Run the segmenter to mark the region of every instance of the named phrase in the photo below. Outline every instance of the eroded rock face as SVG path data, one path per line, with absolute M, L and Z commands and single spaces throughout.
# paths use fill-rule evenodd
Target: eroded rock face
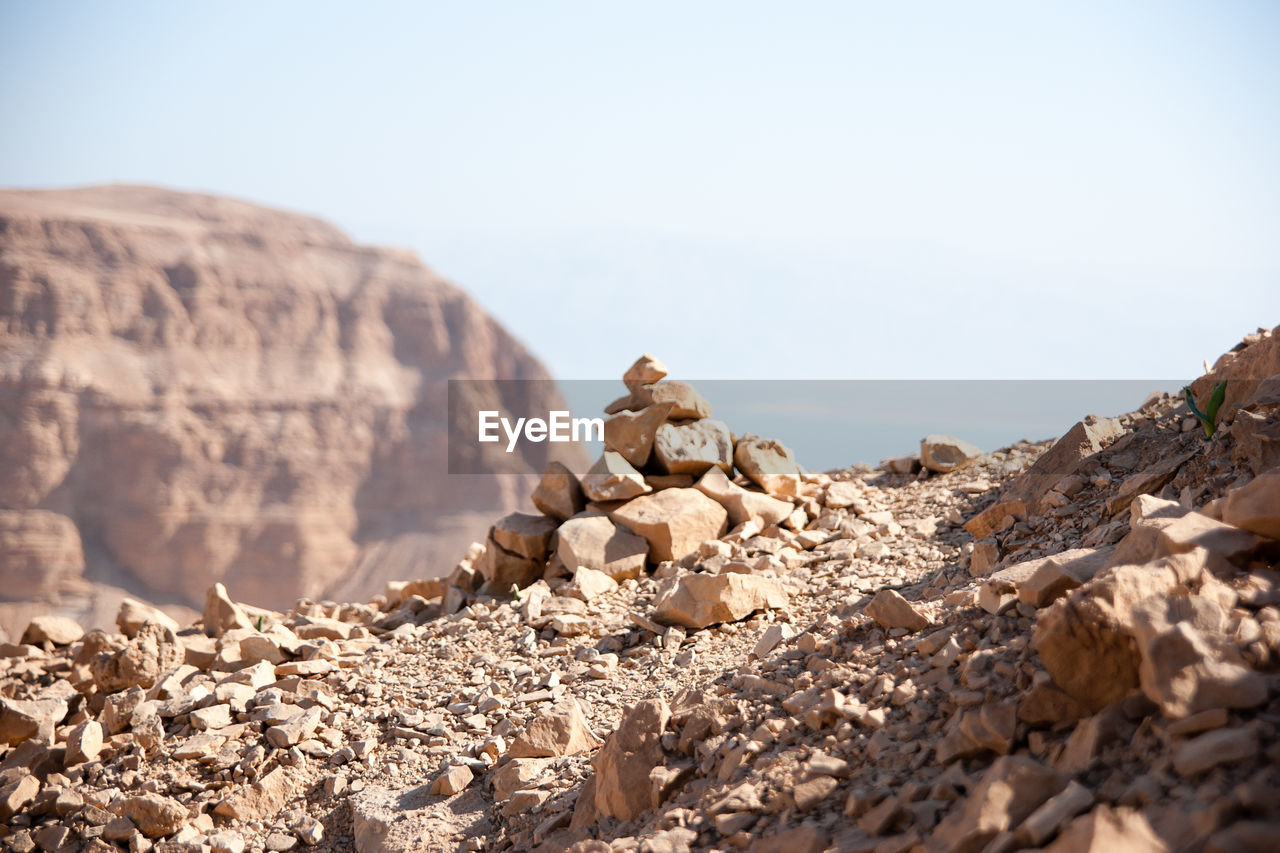
M 368 597 L 394 577 L 420 576 L 428 566 L 442 574 L 494 516 L 517 507 L 543 465 L 546 444 L 512 454 L 512 476 L 474 477 L 438 489 L 446 470 L 446 379 L 468 376 L 547 379 L 544 368 L 460 290 L 431 273 L 410 251 L 364 248 L 324 222 L 222 198 L 140 187 L 99 187 L 76 191 L 0 191 L 0 534 L 5 598 L 49 597 L 48 579 L 79 574 L 88 553 L 90 573 L 122 570 L 135 594 L 199 605 L 210 583 L 222 580 L 240 601 L 282 607 L 301 596 Z

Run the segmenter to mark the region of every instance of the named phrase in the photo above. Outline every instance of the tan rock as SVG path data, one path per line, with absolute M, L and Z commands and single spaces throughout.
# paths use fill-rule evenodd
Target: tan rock
M 1124 431 L 1118 419 L 1090 415 L 1077 423 L 1047 451 L 1039 457 L 1033 465 L 1005 490 L 1005 500 L 1016 500 L 1032 505 L 1036 504 L 1063 478 L 1079 470 L 1082 462 L 1095 454 Z
M 1016 583 L 1018 598 L 1022 602 L 1038 608 L 1045 607 L 1093 578 L 1109 561 L 1114 549 L 1109 547 L 1072 549 L 1034 562 L 1035 566 L 1026 579 Z
M 583 492 L 589 500 L 600 502 L 627 500 L 651 491 L 643 477 L 626 459 L 616 452 L 606 450 L 598 461 L 590 468 L 581 481 Z
M 70 766 L 95 760 L 101 752 L 103 745 L 103 728 L 99 722 L 92 720 L 88 720 L 74 727 L 66 738 L 66 765 Z
M 239 628 L 253 628 L 252 623 L 242 608 L 230 599 L 226 589 L 222 583 L 215 583 L 208 589 L 203 617 L 203 625 L 205 633 L 210 636 L 217 637 L 229 630 Z
M 1219 708 L 1251 708 L 1265 703 L 1268 693 L 1265 678 L 1245 664 L 1236 646 L 1226 635 L 1228 615 L 1220 605 L 1200 596 L 1153 597 L 1138 603 L 1134 608 L 1132 632 L 1140 655 L 1139 677 L 1143 692 L 1160 707 L 1165 716 L 1177 719 L 1197 712 Z
M 1227 495 L 1223 510 L 1223 522 L 1273 540 L 1280 539 L 1280 470 L 1262 474 L 1241 488 L 1233 490 Z
M 48 642 L 58 646 L 70 645 L 80 639 L 85 633 L 83 628 L 72 618 L 50 615 L 41 615 L 33 618 L 24 630 L 20 643 L 37 644 Z
M 127 818 L 148 838 L 159 838 L 172 835 L 180 830 L 191 817 L 186 808 L 176 801 L 168 797 L 153 793 L 148 793 L 128 797 L 111 804 L 111 810 L 119 816 Z
M 632 820 L 658 804 L 650 778 L 650 773 L 664 762 L 661 738 L 671 717 L 670 707 L 660 697 L 642 701 L 626 710 L 619 725 L 592 759 L 592 765 L 595 770 L 595 807 L 599 814 L 625 821 Z
M 1147 597 L 1168 595 L 1181 588 L 1180 572 L 1201 571 L 1193 556 L 1136 566 L 1121 566 L 1105 570 L 1096 578 L 1040 612 L 1031 642 L 1057 685 L 1093 712 L 1121 699 L 1138 684 L 1139 655 L 1132 635 L 1135 605 Z
M 90 663 L 90 670 L 95 686 L 104 693 L 115 693 L 135 686 L 150 688 L 166 673 L 174 669 L 184 661 L 185 651 L 172 630 L 156 622 L 148 622 L 143 625 L 125 647 L 115 652 L 98 654 Z
M 1094 795 L 1090 790 L 1073 779 L 1068 783 L 1067 787 L 1040 806 L 1019 826 L 1015 834 L 1016 841 L 1026 846 L 1039 847 L 1056 834 L 1064 824 L 1094 804 Z
M 1258 535 L 1235 526 L 1218 521 L 1196 512 L 1191 512 L 1162 528 L 1156 536 L 1156 557 L 1186 553 L 1199 547 L 1207 551 L 1210 559 L 1209 568 L 1216 574 L 1229 573 L 1231 564 L 1242 565 L 1256 552 L 1262 541 Z
M 670 403 L 660 403 L 635 411 L 622 411 L 606 419 L 604 427 L 604 444 L 607 449 L 617 452 L 632 465 L 638 468 L 649 462 L 658 430 L 666 423 L 674 406 Z
M 931 835 L 927 847 L 931 851 L 967 851 L 980 850 L 999 833 L 1012 830 L 1044 803 L 1066 787 L 1069 778 L 1029 758 L 1021 756 L 1002 756 L 988 768 L 963 805 L 953 810 Z
M 474 775 L 470 768 L 464 765 L 456 765 L 449 768 L 433 782 L 430 790 L 431 794 L 441 796 L 453 796 L 465 790 L 474 779 Z
M 545 561 L 548 555 L 550 537 L 557 527 L 555 521 L 545 516 L 513 512 L 496 521 L 492 528 L 491 535 L 494 541 L 505 550 L 521 557 L 538 561 Z
M 1241 410 L 1237 413 L 1232 424 L 1231 437 L 1234 443 L 1233 457 L 1245 465 L 1256 475 L 1280 467 L 1280 418 L 1262 413 Z M 1280 377 L 1271 377 L 1269 382 L 1277 388 L 1276 394 L 1280 394 Z
M 304 712 L 283 723 L 269 727 L 264 734 L 270 744 L 279 749 L 285 749 L 311 737 L 321 722 L 324 712 L 320 706 L 313 706 Z
M 566 466 L 556 460 L 548 463 L 531 498 L 534 505 L 547 516 L 560 520 L 565 520 L 582 511 L 585 501 L 579 480 Z
M 1088 814 L 1077 818 L 1068 825 L 1051 844 L 1044 848 L 1047 853 L 1166 853 L 1171 849 L 1156 834 L 1145 817 L 1140 813 L 1128 808 L 1114 808 L 1102 803 Z
M 945 473 L 960 469 L 981 455 L 981 450 L 974 445 L 955 437 L 933 433 L 921 440 L 920 456 L 923 467 L 934 472 Z
M 734 449 L 734 463 L 739 471 L 770 495 L 798 496 L 800 492 L 801 473 L 792 451 L 780 442 L 748 434 L 737 440 Z
M 126 597 L 122 601 L 116 617 L 116 623 L 122 633 L 129 638 L 135 637 L 141 626 L 150 620 L 170 629 L 176 633 L 180 627 L 177 622 L 160 609 L 135 599 Z
M 624 384 L 633 392 L 645 385 L 652 385 L 658 383 L 667 376 L 668 370 L 665 365 L 649 353 L 645 353 L 632 364 L 623 375 Z
M 668 416 L 671 419 L 693 419 L 710 417 L 712 413 L 711 405 L 688 383 L 667 380 L 653 384 L 638 386 L 632 393 L 632 409 L 638 409 L 662 403 L 672 403 L 672 408 Z
M 929 616 L 892 589 L 881 589 L 865 607 L 865 612 L 885 629 L 902 628 L 912 631 L 918 631 L 930 627 L 933 623 Z
M 701 476 L 694 487 L 723 506 L 727 510 L 729 527 L 736 527 L 744 522 L 755 521 L 763 527 L 785 521 L 796 508 L 793 503 L 746 489 L 731 481 L 723 470 L 714 466 Z
M 1248 727 L 1236 727 L 1219 729 L 1202 734 L 1187 741 L 1178 747 L 1173 756 L 1174 767 L 1180 775 L 1191 777 L 1207 771 L 1221 764 L 1248 760 L 1258 753 L 1259 745 L 1257 732 Z
M 292 797 L 294 788 L 292 779 L 285 767 L 276 767 L 258 781 L 248 786 L 242 786 L 232 789 L 232 793 L 215 807 L 214 814 L 243 823 L 273 815 L 279 812 Z
M 978 539 L 986 538 L 1013 525 L 1015 521 L 1025 517 L 1028 511 L 1028 504 L 1021 500 L 1001 500 L 964 522 L 964 529 Z
M 499 802 L 505 801 L 516 791 L 526 787 L 538 780 L 553 763 L 546 759 L 514 758 L 506 763 L 492 775 L 494 799 Z
M 579 566 L 574 572 L 573 579 L 568 591 L 569 594 L 588 602 L 599 596 L 615 591 L 619 588 L 619 583 L 606 573 L 583 566 Z
M 0 742 L 13 746 L 33 737 L 43 743 L 52 743 L 55 729 L 67 715 L 69 707 L 65 700 L 57 698 L 23 700 L 0 697 Z
M 139 704 L 145 700 L 146 693 L 139 686 L 112 694 L 106 697 L 100 720 L 107 735 L 117 735 L 129 727 L 132 716 Z
M 8 822 L 12 817 L 20 812 L 35 799 L 40 789 L 40 783 L 38 779 L 29 773 L 21 773 L 6 784 L 0 785 L 0 821 Z
M 741 620 L 758 610 L 786 607 L 788 596 L 785 590 L 778 582 L 762 577 L 733 573 L 714 575 L 699 573 L 685 573 L 662 580 L 654 599 L 653 618 L 660 623 L 698 629 L 714 624 Z
M 686 423 L 665 423 L 658 427 L 653 444 L 653 453 L 659 465 L 669 474 L 687 474 L 698 476 L 714 466 L 726 472 L 731 471 L 733 464 L 733 442 L 729 429 L 723 422 L 711 419 L 702 419 Z
M 487 589 L 493 594 L 507 594 L 513 586 L 521 590 L 540 579 L 546 570 L 546 560 L 526 557 L 503 548 L 493 539 L 492 530 L 485 543 L 485 551 L 477 567 L 486 584 Z
M 557 554 L 567 570 L 573 572 L 580 568 L 592 569 L 604 573 L 615 580 L 638 577 L 644 569 L 650 545 L 644 538 L 615 524 L 605 513 L 589 511 L 570 518 L 560 526 L 557 536 Z
M 570 700 L 543 711 L 530 722 L 525 731 L 512 742 L 508 754 L 515 758 L 539 758 L 572 755 L 597 749 L 601 743 L 592 732 L 582 708 L 576 700 Z
M 636 498 L 611 511 L 610 516 L 614 522 L 643 537 L 649 544 L 650 559 L 654 561 L 677 560 L 695 552 L 702 542 L 718 538 L 727 530 L 727 512 L 722 506 L 696 489 L 673 488 Z

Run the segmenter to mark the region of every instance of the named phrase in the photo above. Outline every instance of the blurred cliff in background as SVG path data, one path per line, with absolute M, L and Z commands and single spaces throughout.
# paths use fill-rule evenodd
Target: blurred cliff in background
M 545 461 L 541 444 L 510 460 L 515 477 L 446 478 L 446 399 L 448 378 L 549 378 L 541 364 L 461 290 L 436 276 L 410 251 L 360 246 L 323 221 L 224 198 L 130 185 L 54 191 L 0 191 L 0 625 L 11 634 L 37 612 L 61 611 L 91 625 L 111 622 L 121 595 L 139 596 L 174 610 L 200 606 L 209 584 L 222 580 L 239 600 L 282 608 L 301 596 L 358 599 L 379 591 L 387 578 L 443 575 L 496 514 L 519 507 Z M 549 383 L 534 383 L 548 391 L 547 409 L 562 405 Z

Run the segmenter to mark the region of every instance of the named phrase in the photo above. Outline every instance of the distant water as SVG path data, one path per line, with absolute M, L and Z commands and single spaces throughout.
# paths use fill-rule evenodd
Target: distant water
M 1020 380 L 761 380 L 688 380 L 713 407 L 713 417 L 725 422 L 736 435 L 750 432 L 782 441 L 793 449 L 800 464 L 811 470 L 828 470 L 860 462 L 877 463 L 883 458 L 918 452 L 920 439 L 931 433 L 951 434 L 990 452 L 1023 439 L 1036 441 L 1058 437 L 1086 414 L 1113 416 L 1136 410 L 1153 391 L 1176 393 L 1185 382 L 1176 380 L 1052 381 Z M 572 380 L 558 383 L 575 417 L 598 416 L 606 404 L 627 391 L 620 382 Z M 587 446 L 593 456 L 601 451 L 600 445 Z

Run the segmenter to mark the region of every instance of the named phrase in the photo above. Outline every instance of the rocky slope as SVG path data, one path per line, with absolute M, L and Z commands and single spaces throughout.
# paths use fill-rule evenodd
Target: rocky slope
M 1127 416 L 1084 419 L 1056 442 L 1022 443 L 986 455 L 950 436 L 929 436 L 917 457 L 820 474 L 800 471 L 782 444 L 730 433 L 691 387 L 668 381 L 652 358 L 638 361 L 606 432 L 609 452 L 581 482 L 552 466 L 534 494 L 542 516 L 513 514 L 498 520 L 446 581 L 394 582 L 367 604 L 300 602 L 283 613 L 234 604 L 220 585 L 209 589 L 201 623 L 185 630 L 139 605 L 121 609 L 118 633 L 89 632 L 56 620 L 36 620 L 0 660 L 0 808 L 7 850 L 254 853 L 312 846 L 327 850 L 809 851 L 1264 851 L 1280 836 L 1280 477 L 1273 455 L 1280 428 L 1280 335 L 1260 333 L 1202 384 L 1253 382 L 1253 390 L 1221 414 L 1211 441 L 1180 399 L 1157 394 Z
M 359 246 L 325 222 L 229 199 L 142 187 L 114 186 L 71 191 L 0 191 L 0 597 L 92 617 L 93 595 L 113 587 L 168 603 L 198 606 L 211 583 L 225 581 L 246 601 L 280 608 L 305 595 L 369 596 L 389 579 L 446 570 L 493 515 L 520 505 L 531 482 L 503 476 L 445 483 L 445 380 L 458 377 L 546 379 L 544 368 L 461 291 L 430 272 L 408 251 Z M 513 468 L 536 476 L 545 462 L 535 445 Z M 119 594 L 96 606 L 113 616 Z M 6 609 L 29 617 L 31 604 Z

